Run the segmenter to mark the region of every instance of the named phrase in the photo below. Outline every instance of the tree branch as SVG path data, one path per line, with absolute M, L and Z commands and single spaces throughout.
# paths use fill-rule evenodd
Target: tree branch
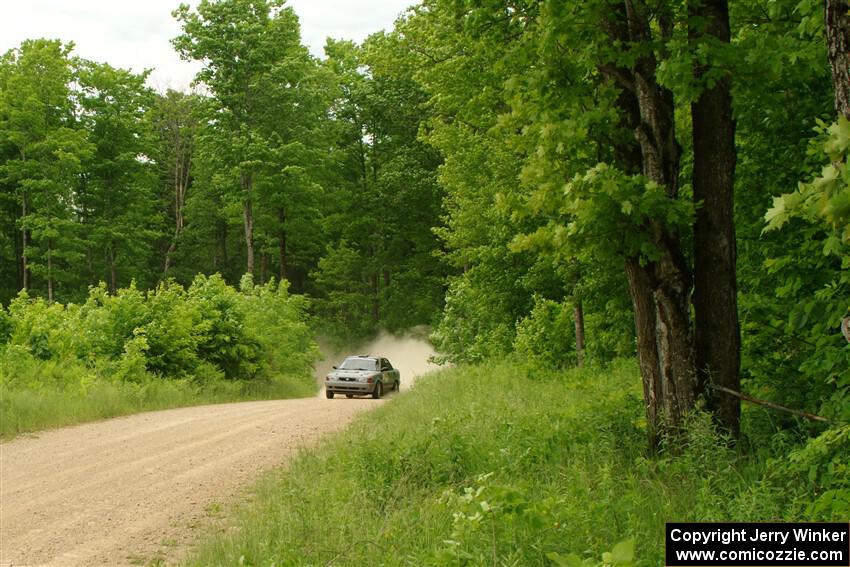
M 736 397 L 744 401 L 776 410 L 782 411 L 806 418 L 815 421 L 832 424 L 839 423 L 833 420 L 807 412 L 786 407 L 769 401 L 761 400 L 722 386 L 714 384 L 713 389 Z

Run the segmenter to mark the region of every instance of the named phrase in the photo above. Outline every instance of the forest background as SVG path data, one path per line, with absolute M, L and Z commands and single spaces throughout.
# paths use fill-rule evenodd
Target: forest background
M 314 329 L 348 340 L 430 324 L 441 360 L 467 364 L 514 355 L 543 369 L 605 364 L 622 357 L 638 358 L 645 412 L 643 427 L 651 450 L 677 445 L 695 409 L 711 413 L 720 438 L 755 446 L 780 438 L 781 450 L 816 442 L 810 470 L 822 507 L 850 504 L 850 474 L 845 456 L 850 442 L 850 353 L 839 326 L 848 313 L 850 185 L 850 18 L 846 1 L 647 2 L 635 1 L 428 0 L 409 10 L 392 31 L 373 35 L 361 45 L 328 39 L 325 58 L 314 58 L 301 43 L 297 15 L 280 0 L 222 0 L 174 10 L 184 32 L 172 42 L 182 57 L 202 62 L 195 93 L 153 92 L 142 75 L 74 56 L 73 46 L 49 39 L 29 39 L 0 58 L 0 369 L 4 408 L 19 408 L 7 434 L 26 429 L 55 410 L 39 410 L 40 399 L 88 398 L 106 383 L 136 400 L 165 389 L 177 395 L 298 395 L 309 391 Z M 812 423 L 790 413 L 745 413 L 741 422 L 740 391 L 824 418 Z

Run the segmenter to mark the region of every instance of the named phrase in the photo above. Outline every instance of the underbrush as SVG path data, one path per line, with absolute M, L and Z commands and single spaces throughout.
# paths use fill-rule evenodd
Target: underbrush
M 51 303 L 22 294 L 0 312 L 0 437 L 11 437 L 19 433 L 149 410 L 215 402 L 308 396 L 316 392 L 311 367 L 318 354 L 307 319 L 305 299 L 289 294 L 285 285 L 254 286 L 249 277 L 243 280 L 240 291 L 229 286 L 218 276 L 198 276 L 188 289 L 170 281 L 147 293 L 132 286 L 110 296 L 103 285 L 91 289 L 87 301 L 80 305 Z
M 743 457 L 721 442 L 709 419 L 695 415 L 675 458 L 647 457 L 637 365 L 630 360 L 606 368 L 560 373 L 540 373 L 509 364 L 453 368 L 419 380 L 414 389 L 366 416 L 315 451 L 305 452 L 289 468 L 265 480 L 236 516 L 232 527 L 212 536 L 193 560 L 194 565 L 304 566 L 309 565 L 595 565 L 600 563 L 662 565 L 665 521 L 739 521 L 847 518 L 846 510 L 818 511 L 809 506 L 825 488 L 806 478 L 805 466 L 785 467 L 784 454 L 773 460 L 767 452 Z

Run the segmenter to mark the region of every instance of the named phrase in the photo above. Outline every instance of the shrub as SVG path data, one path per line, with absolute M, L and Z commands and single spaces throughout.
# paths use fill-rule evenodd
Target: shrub
M 534 306 L 529 315 L 517 323 L 514 347 L 515 353 L 544 366 L 561 368 L 574 365 L 576 361 L 575 327 L 572 304 L 565 302 L 558 302 L 534 296 Z
M 170 280 L 145 293 L 133 284 L 111 296 L 103 284 L 91 288 L 83 305 L 50 303 L 22 292 L 12 301 L 7 312 L 0 307 L 0 386 L 6 399 L 24 405 L 4 405 L 4 419 L 28 429 L 57 423 L 49 412 L 33 407 L 38 398 L 24 392 L 41 392 L 46 405 L 55 404 L 51 392 L 73 397 L 76 393 L 83 395 L 94 383 L 115 385 L 115 395 L 123 399 L 121 413 L 146 407 L 141 391 L 165 380 L 182 382 L 179 387 L 157 389 L 157 396 L 171 396 L 174 403 L 190 403 L 193 394 L 207 400 L 211 392 L 218 399 L 232 399 L 308 395 L 315 389 L 311 365 L 319 357 L 308 322 L 306 298 L 289 295 L 286 285 L 268 284 L 256 287 L 247 279 L 241 292 L 226 284 L 221 275 L 197 276 L 188 289 Z M 101 412 L 74 411 L 84 419 L 108 415 L 117 410 L 105 409 Z M 255 386 L 223 387 L 221 380 L 232 382 L 255 381 Z M 22 419 L 23 411 L 32 418 Z
M 257 327 L 250 330 L 246 324 L 247 297 L 226 284 L 221 276 L 217 275 L 210 276 L 198 275 L 189 288 L 188 295 L 190 302 L 200 315 L 195 327 L 198 357 L 217 366 L 228 379 L 242 379 L 251 378 L 255 375 L 260 354 L 260 346 L 257 336 L 267 331 Z

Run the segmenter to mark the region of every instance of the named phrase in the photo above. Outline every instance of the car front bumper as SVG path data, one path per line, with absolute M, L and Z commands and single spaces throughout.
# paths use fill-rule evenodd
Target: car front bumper
M 324 383 L 327 391 L 336 393 L 361 395 L 373 393 L 377 382 L 372 383 L 352 381 L 330 380 L 326 380 Z

